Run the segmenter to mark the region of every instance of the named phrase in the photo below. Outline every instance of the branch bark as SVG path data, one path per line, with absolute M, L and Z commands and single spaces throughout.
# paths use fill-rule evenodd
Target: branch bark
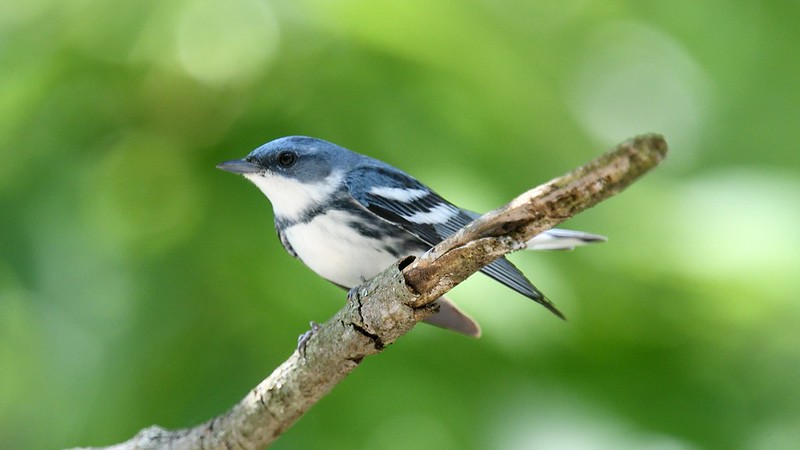
M 632 138 L 587 164 L 521 195 L 505 206 L 480 217 L 418 259 L 406 258 L 350 292 L 346 305 L 312 335 L 303 352 L 296 351 L 270 375 L 227 412 L 193 428 L 171 431 L 155 426 L 142 430 L 129 441 L 105 448 L 118 450 L 137 449 L 251 449 L 267 447 L 368 356 L 379 352 L 412 329 L 417 322 L 431 316 L 435 312 L 432 302 L 484 266 L 500 256 L 523 248 L 529 239 L 582 211 L 618 193 L 663 160 L 668 146 L 662 136 L 650 134 Z

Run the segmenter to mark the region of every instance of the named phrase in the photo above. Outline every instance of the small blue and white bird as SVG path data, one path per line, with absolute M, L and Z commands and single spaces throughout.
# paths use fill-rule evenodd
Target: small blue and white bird
M 276 231 L 285 250 L 326 280 L 346 289 L 356 286 L 376 275 L 400 258 L 410 255 L 420 255 L 481 215 L 457 207 L 411 176 L 388 164 L 316 138 L 293 136 L 271 141 L 254 150 L 243 159 L 224 162 L 216 166 L 223 170 L 242 175 L 257 186 L 272 202 Z M 542 305 L 563 319 L 561 312 L 507 259 L 501 258 L 483 268 L 481 272 Z M 551 229 L 529 240 L 527 248 L 537 250 L 570 249 L 577 246 L 606 240 L 602 236 L 561 229 Z M 480 336 L 480 326 L 449 300 L 443 297 L 437 300 L 440 311 L 426 322 L 467 335 Z

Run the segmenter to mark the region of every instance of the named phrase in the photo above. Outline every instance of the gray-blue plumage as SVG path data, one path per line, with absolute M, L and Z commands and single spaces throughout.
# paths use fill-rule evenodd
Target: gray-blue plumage
M 338 285 L 349 288 L 373 276 L 403 256 L 420 254 L 472 221 L 478 214 L 455 206 L 406 173 L 383 162 L 348 150 L 332 143 L 314 138 L 294 136 L 274 140 L 256 149 L 243 159 L 219 164 L 219 168 L 243 175 L 259 187 L 272 203 L 275 215 L 275 225 L 283 245 L 290 254 L 300 259 L 319 275 Z M 481 272 L 545 306 L 558 316 L 563 317 L 551 302 L 507 259 L 501 258 L 483 268 Z M 586 243 L 604 240 L 601 236 L 567 230 L 554 229 L 533 239 L 529 248 L 569 248 Z M 477 325 L 453 305 L 442 298 L 442 311 L 439 325 L 469 334 L 480 334 Z

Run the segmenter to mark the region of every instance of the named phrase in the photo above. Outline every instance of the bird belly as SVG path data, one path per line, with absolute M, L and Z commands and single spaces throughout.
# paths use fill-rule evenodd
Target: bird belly
M 402 237 L 395 237 L 387 241 L 366 235 L 350 225 L 354 217 L 343 211 L 333 210 L 316 216 L 308 222 L 291 225 L 284 230 L 286 238 L 299 258 L 316 273 L 329 281 L 348 288 L 355 286 L 376 275 L 398 259 L 396 255 L 405 256 L 396 250 L 392 251 L 387 249 L 407 248 L 407 240 Z M 422 254 L 422 249 L 415 248 L 407 254 Z M 386 226 L 381 224 L 372 225 Z

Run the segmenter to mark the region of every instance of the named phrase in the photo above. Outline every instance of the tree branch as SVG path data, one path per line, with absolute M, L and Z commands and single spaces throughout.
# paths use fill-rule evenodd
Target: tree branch
M 522 194 L 503 207 L 490 212 L 475 220 L 436 246 L 404 270 L 409 285 L 420 294 L 413 306 L 418 306 L 432 302 L 479 269 L 505 254 L 525 248 L 527 241 L 544 231 L 620 192 L 664 159 L 667 152 L 667 143 L 661 135 L 649 134 L 636 137 L 620 144 L 614 149 L 569 173 Z
M 136 449 L 254 449 L 268 446 L 338 383 L 360 364 L 364 357 L 378 353 L 413 328 L 416 323 L 436 313 L 432 302 L 487 264 L 507 253 L 524 248 L 529 239 L 582 211 L 618 193 L 662 161 L 667 152 L 667 145 L 662 136 L 651 134 L 637 137 L 620 144 L 616 148 L 575 170 L 521 195 L 505 206 L 480 217 L 418 259 L 406 258 L 350 292 L 346 305 L 312 335 L 303 352 L 295 351 L 288 359 L 229 411 L 193 428 L 170 431 L 155 426 L 142 430 L 130 440 L 107 448 L 119 450 Z

